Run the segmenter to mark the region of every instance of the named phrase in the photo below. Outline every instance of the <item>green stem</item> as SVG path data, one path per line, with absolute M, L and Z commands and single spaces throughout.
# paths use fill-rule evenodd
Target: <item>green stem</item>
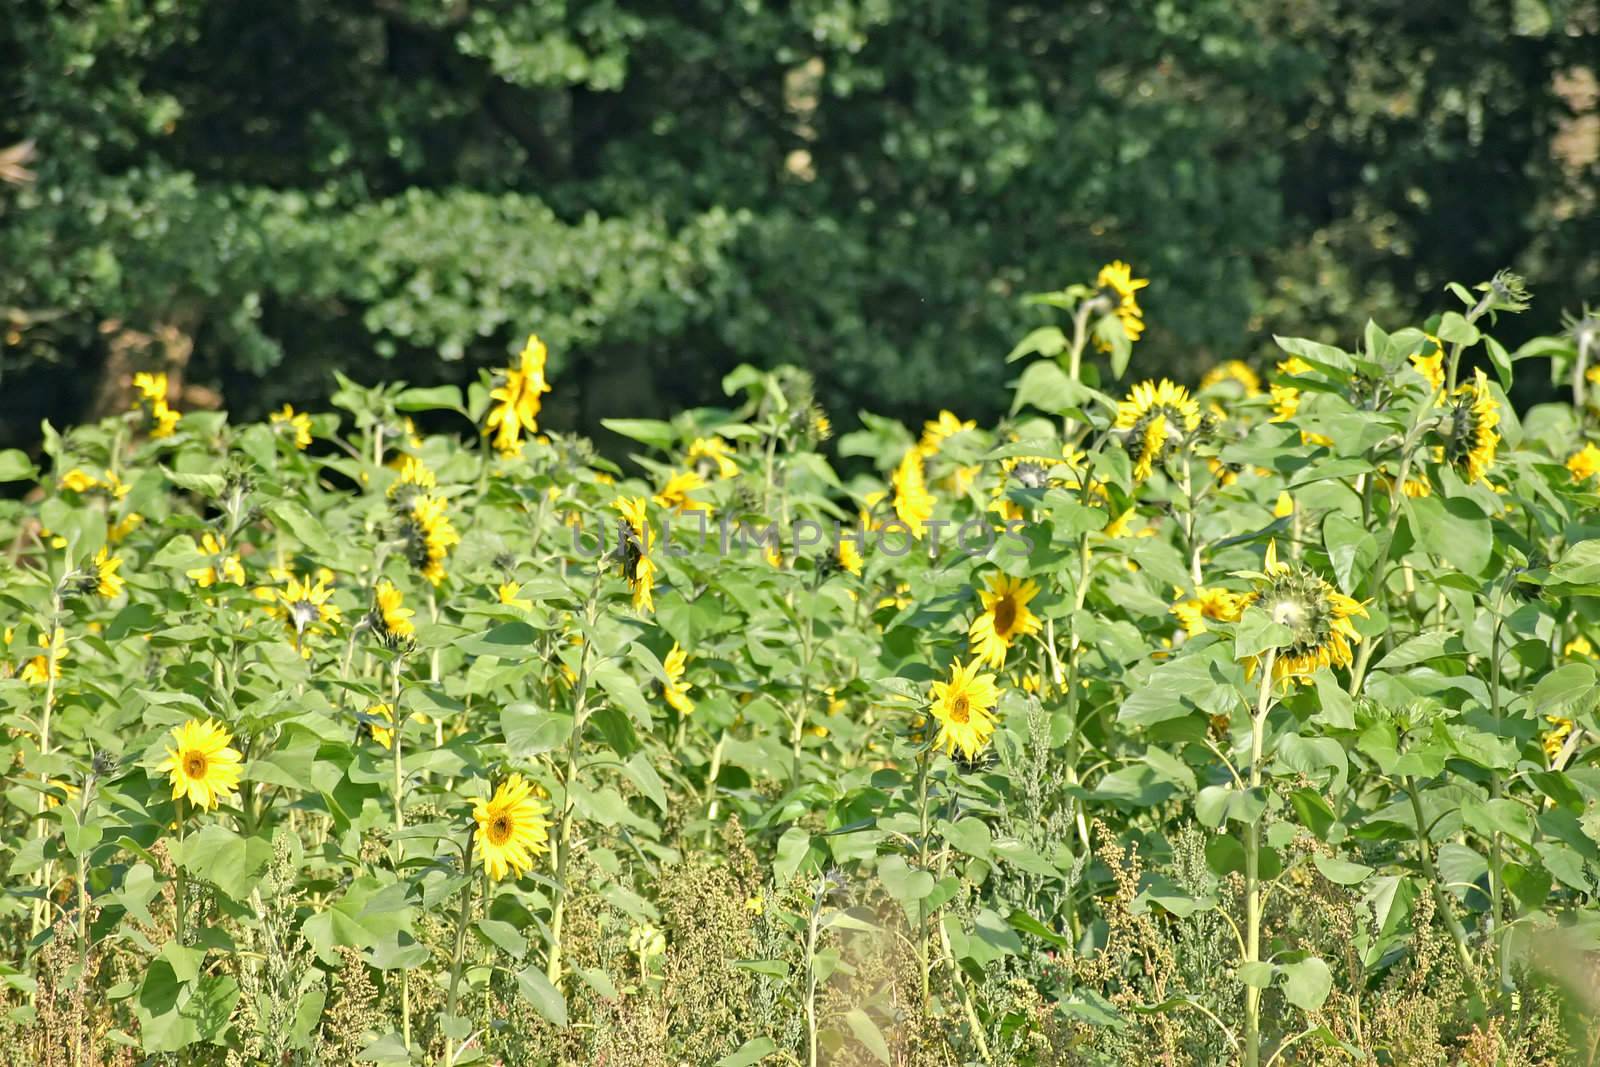
M 466 933 L 469 921 L 473 888 L 476 880 L 473 875 L 472 864 L 475 834 L 469 828 L 466 847 L 463 854 L 463 871 L 465 882 L 461 891 L 461 900 L 453 950 L 450 978 L 447 994 L 446 1017 L 449 1024 L 454 1025 L 459 982 L 465 953 Z M 454 1039 L 446 1036 L 444 1067 L 453 1067 L 455 1055 Z
M 567 876 L 571 851 L 571 837 L 575 804 L 573 789 L 578 773 L 579 742 L 587 718 L 587 697 L 592 639 L 585 635 L 575 686 L 573 727 L 568 742 L 564 775 L 562 780 L 563 798 L 555 835 L 555 883 L 546 974 L 551 984 L 559 986 L 561 975 L 562 934 L 568 893 Z M 586 618 L 591 628 L 596 620 L 596 599 L 601 572 L 597 570 L 595 582 L 586 606 Z
M 927 856 L 930 827 L 929 822 L 928 787 L 932 747 L 926 745 L 918 756 L 917 777 L 919 812 L 918 869 L 925 872 L 928 867 Z M 918 956 L 921 982 L 921 1018 L 925 1020 L 928 1016 L 930 996 L 928 913 L 925 902 L 919 902 Z
M 1251 820 L 1245 826 L 1246 896 L 1246 964 L 1260 963 L 1260 945 L 1262 921 L 1262 894 L 1260 878 L 1260 845 L 1259 820 Z M 1262 676 L 1256 709 L 1252 717 L 1252 743 L 1249 782 L 1251 791 L 1261 788 L 1263 779 L 1263 757 L 1266 722 L 1272 699 L 1273 676 L 1278 650 L 1271 649 L 1262 665 Z M 1261 988 L 1247 983 L 1245 991 L 1245 1012 L 1244 1059 L 1245 1067 L 1258 1067 L 1260 1060 L 1260 1010 Z
M 392 858 L 397 879 L 400 875 L 403 856 L 402 835 L 404 828 L 403 795 L 404 776 L 403 761 L 403 731 L 404 719 L 401 706 L 401 671 L 404 657 L 397 656 L 391 665 L 391 714 L 393 721 L 391 736 L 392 774 L 392 793 L 394 808 L 394 839 L 392 843 Z M 399 973 L 402 1017 L 402 1037 L 405 1048 L 410 1049 L 410 1008 L 408 971 L 402 968 Z

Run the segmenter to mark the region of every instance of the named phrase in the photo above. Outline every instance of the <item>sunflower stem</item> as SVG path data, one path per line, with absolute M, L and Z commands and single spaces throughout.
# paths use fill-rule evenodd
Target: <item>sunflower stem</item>
M 47 831 L 43 818 L 49 783 L 48 757 L 51 750 L 51 730 L 57 678 L 59 671 L 59 654 L 55 637 L 62 605 L 60 586 L 52 594 L 51 609 L 45 630 L 46 652 L 46 689 L 39 727 L 40 772 L 44 787 L 39 793 L 36 810 L 39 817 L 39 832 L 42 837 Z M 40 868 L 38 875 L 42 894 L 41 899 L 35 903 L 32 914 L 31 935 L 35 938 L 47 925 L 49 888 L 51 884 L 51 863 L 47 860 Z
M 567 895 L 566 882 L 571 850 L 570 844 L 575 804 L 573 790 L 578 770 L 579 743 L 587 715 L 587 693 L 589 681 L 589 660 L 593 642 L 586 635 L 582 648 L 575 686 L 573 727 L 568 740 L 565 769 L 562 780 L 563 798 L 554 842 L 555 856 L 555 883 L 546 974 L 547 979 L 559 989 L 561 974 L 562 935 Z M 595 581 L 586 604 L 585 615 L 588 624 L 591 628 L 596 622 L 598 589 L 603 571 L 597 568 Z
M 461 899 L 452 957 L 452 962 L 445 1015 L 450 1024 L 454 1024 L 459 982 L 463 963 L 467 928 L 469 922 L 472 893 L 476 880 L 473 873 L 472 862 L 475 834 L 469 828 L 463 858 L 463 868 L 464 884 L 461 891 Z M 445 1067 L 453 1067 L 455 1056 L 454 1039 L 447 1034 L 444 1061 Z
M 1260 940 L 1262 921 L 1262 893 L 1260 879 L 1260 842 L 1259 819 L 1248 821 L 1245 828 L 1246 919 L 1245 964 L 1260 963 Z M 1263 759 L 1266 721 L 1272 702 L 1272 686 L 1278 651 L 1269 649 L 1264 663 L 1256 708 L 1252 717 L 1252 742 L 1249 784 L 1252 791 L 1260 788 L 1263 780 Z M 1244 1058 L 1245 1067 L 1258 1067 L 1260 1060 L 1260 1011 L 1261 989 L 1256 985 L 1247 983 L 1245 991 L 1245 1013 Z
M 919 811 L 918 869 L 926 872 L 928 865 L 929 812 L 928 799 L 928 788 L 932 746 L 927 744 L 920 752 L 917 767 L 917 780 Z M 919 926 L 918 937 L 918 957 L 920 969 L 921 993 L 920 1016 L 923 1020 L 928 1017 L 930 990 L 928 912 L 924 901 L 918 901 Z
M 392 773 L 392 792 L 394 808 L 394 839 L 392 843 L 392 859 L 397 879 L 400 874 L 403 852 L 401 837 L 404 829 L 404 817 L 402 800 L 404 776 L 403 765 L 403 718 L 400 699 L 403 656 L 397 655 L 391 666 L 391 713 L 393 720 L 391 735 Z M 410 1006 L 408 972 L 402 968 L 399 973 L 402 1017 L 402 1037 L 405 1048 L 410 1049 Z

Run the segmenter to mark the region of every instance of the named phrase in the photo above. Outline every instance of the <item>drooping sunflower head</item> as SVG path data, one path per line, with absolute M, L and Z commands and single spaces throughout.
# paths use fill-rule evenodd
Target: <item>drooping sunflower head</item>
M 1482 370 L 1478 368 L 1473 380 L 1458 387 L 1444 415 L 1440 429 L 1443 459 L 1454 467 L 1469 484 L 1484 479 L 1494 463 L 1500 437 L 1496 429 L 1500 422 L 1499 408 Z
M 1149 380 L 1136 384 L 1119 406 L 1114 429 L 1122 431 L 1122 440 L 1134 464 L 1135 478 L 1142 481 L 1150 475 L 1155 465 L 1180 446 L 1185 439 L 1201 427 L 1202 416 L 1198 405 L 1185 388 L 1163 378 L 1159 383 Z
M 932 517 L 935 499 L 927 489 L 923 465 L 924 456 L 913 446 L 906 453 L 891 476 L 891 483 L 893 490 L 893 507 L 898 517 L 911 531 L 914 536 L 920 538 L 923 534 L 926 522 Z
M 1119 321 L 1129 342 L 1137 342 L 1146 327 L 1136 296 L 1137 292 L 1149 285 L 1148 279 L 1133 278 L 1131 265 L 1118 260 L 1102 267 L 1097 276 L 1095 299 L 1100 300 Z M 1097 343 L 1104 345 L 1097 337 Z
M 116 573 L 122 563 L 121 559 L 110 555 L 109 545 L 102 545 L 91 562 L 67 575 L 64 580 L 65 585 L 73 591 L 81 595 L 95 594 L 108 599 L 118 596 L 125 587 L 125 580 Z
M 975 658 L 964 667 L 958 660 L 952 663 L 950 680 L 933 682 L 931 689 L 931 714 L 940 726 L 933 745 L 952 756 L 958 749 L 967 760 L 975 758 L 988 742 L 995 728 L 995 721 L 992 711 L 998 702 L 1000 693 L 993 674 L 978 674 L 983 663 Z
M 1003 667 L 1009 648 L 1016 639 L 1038 632 L 1041 622 L 1029 607 L 1029 602 L 1041 591 L 1033 580 L 1017 579 L 1000 571 L 988 576 L 986 590 L 980 590 L 979 595 L 983 609 L 969 626 L 969 643 L 977 662 L 995 668 Z
M 203 721 L 191 720 L 174 729 L 165 760 L 156 769 L 168 774 L 172 787 L 172 798 L 186 797 L 191 804 L 204 809 L 214 809 L 223 795 L 236 792 L 242 771 L 242 754 L 231 747 L 232 737 L 225 728 L 211 719 Z
M 393 706 L 387 703 L 380 703 L 367 707 L 365 714 L 366 718 L 361 724 L 361 733 L 369 736 L 387 751 L 392 748 L 394 731 Z
M 460 543 L 460 538 L 449 515 L 447 501 L 443 498 L 429 494 L 414 497 L 402 523 L 402 531 L 407 558 L 432 585 L 438 586 L 446 576 L 445 563 L 452 548 Z
M 662 687 L 662 694 L 667 704 L 682 715 L 690 715 L 694 710 L 695 705 L 688 695 L 693 686 L 683 680 L 687 665 L 687 652 L 676 643 L 662 661 L 663 672 L 668 680 Z
M 511 873 L 520 876 L 533 868 L 535 856 L 548 849 L 548 807 L 535 795 L 534 786 L 513 772 L 488 799 L 475 802 L 473 815 L 475 823 L 474 842 L 486 871 L 492 880 L 501 880 Z
M 1287 628 L 1292 635 L 1288 644 L 1277 651 L 1273 663 L 1274 682 L 1292 681 L 1312 675 L 1322 667 L 1349 667 L 1353 658 L 1352 647 L 1363 640 L 1350 619 L 1367 616 L 1365 605 L 1339 592 L 1323 578 L 1303 566 L 1278 561 L 1275 542 L 1269 543 L 1262 578 L 1256 589 L 1243 597 L 1239 607 L 1257 605 L 1275 622 Z M 1257 656 L 1246 660 L 1247 673 L 1252 676 L 1259 667 Z
M 386 580 L 379 582 L 375 592 L 375 603 L 368 617 L 369 625 L 385 645 L 393 649 L 408 648 L 413 642 L 415 635 L 415 627 L 411 620 L 415 612 L 405 606 L 403 593 L 391 583 Z
M 388 489 L 388 495 L 395 500 L 399 507 L 408 508 L 415 497 L 428 490 L 435 489 L 437 482 L 436 475 L 421 459 L 408 453 L 402 453 L 393 465 L 397 472 L 398 476 Z
M 1433 334 L 1424 334 L 1425 343 L 1423 348 L 1409 357 L 1411 366 L 1425 379 L 1432 390 L 1438 392 L 1443 388 L 1445 379 L 1443 342 Z
M 631 589 L 634 609 L 640 612 L 653 612 L 653 593 L 655 565 L 650 557 L 651 535 L 648 517 L 648 503 L 643 497 L 621 497 L 614 501 L 614 506 L 621 516 L 618 523 L 618 543 L 616 554 L 622 565 L 623 574 Z

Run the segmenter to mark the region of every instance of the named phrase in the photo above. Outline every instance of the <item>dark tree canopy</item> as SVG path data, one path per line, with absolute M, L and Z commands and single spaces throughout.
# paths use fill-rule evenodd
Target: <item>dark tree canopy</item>
M 159 362 L 244 415 L 322 394 L 330 368 L 427 384 L 469 379 L 538 331 L 552 346 L 553 422 L 592 430 L 598 414 L 646 414 L 720 399 L 719 376 L 740 361 L 806 365 L 838 418 L 862 407 L 909 416 L 945 404 L 982 419 L 1002 397 L 1003 355 L 1036 314 L 1019 296 L 1089 277 L 1102 261 L 1125 258 L 1153 282 L 1142 296 L 1152 327 L 1135 351 L 1134 371 L 1185 374 L 1215 358 L 1261 354 L 1271 332 L 1317 336 L 1374 308 L 1400 321 L 1437 309 L 1446 280 L 1478 281 L 1506 265 L 1528 276 L 1540 313 L 1517 328 L 1542 332 L 1600 285 L 1595 72 L 1600 6 L 1589 2 L 1210 0 L 1058 5 L 937 0 L 818 0 L 806 3 L 316 0 L 245 4 L 207 0 L 18 0 L 0 25 L 0 146 L 34 142 L 33 180 L 0 185 L 0 443 L 29 442 L 43 416 L 71 422 L 107 400 L 105 381 Z

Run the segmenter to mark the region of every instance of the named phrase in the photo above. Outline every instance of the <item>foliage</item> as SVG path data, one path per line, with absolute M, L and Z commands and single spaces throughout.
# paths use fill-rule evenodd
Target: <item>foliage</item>
M 538 320 L 569 386 L 552 412 L 561 427 L 595 433 L 598 418 L 714 402 L 719 378 L 742 361 L 805 366 L 837 393 L 839 405 L 907 416 L 969 398 L 986 421 L 1001 412 L 988 375 L 993 356 L 1036 319 L 1013 299 L 1121 254 L 1151 271 L 1159 317 L 1143 355 L 1149 366 L 1188 371 L 1268 345 L 1261 323 L 1334 343 L 1339 325 L 1373 312 L 1398 321 L 1418 318 L 1448 279 L 1515 263 L 1557 309 L 1595 286 L 1594 36 L 1600 17 L 1592 0 L 1479 1 L 1452 7 L 1261 0 L 1074 8 L 1026 3 L 633 4 L 555 0 L 261 4 L 28 0 L 0 28 L 0 146 L 34 141 L 33 183 L 0 190 L 0 339 L 8 444 L 33 445 L 39 410 L 61 423 L 109 409 L 95 382 L 119 380 L 123 345 L 168 331 L 175 343 L 141 349 L 135 370 L 163 369 L 224 393 L 233 411 L 258 418 L 337 366 L 349 373 L 465 385 L 521 342 L 516 322 Z M 367 368 L 366 353 L 395 361 L 386 374 Z
M 160 380 L 131 411 L 47 437 L 48 473 L 16 451 L 0 453 L 0 478 L 37 486 L 30 501 L 5 503 L 0 706 L 5 721 L 4 1059 L 20 1063 L 1128 1064 L 1595 1063 L 1600 857 L 1599 686 L 1593 661 L 1600 616 L 1592 321 L 1510 352 L 1493 332 L 1530 302 L 1519 278 L 1500 273 L 1418 327 L 1367 326 L 1356 351 L 1285 337 L 1275 366 L 1219 365 L 1192 391 L 1165 381 L 1104 393 L 1092 340 L 1119 366 L 1144 325 L 1140 280 L 1115 263 L 1097 281 L 1036 298 L 1065 319 L 1017 346 L 1012 412 L 989 429 L 945 411 L 918 433 L 878 416 L 837 441 L 809 375 L 742 366 L 723 382 L 730 405 L 608 425 L 638 443 L 641 475 L 625 476 L 582 439 L 539 430 L 542 399 L 563 389 L 541 342 L 468 388 L 341 385 L 326 412 L 280 411 L 261 424 L 193 410 L 171 422 Z M 1515 413 L 1504 393 L 1530 360 L 1548 359 L 1578 400 Z M 426 411 L 456 431 L 421 435 L 410 417 Z M 861 457 L 872 470 L 841 481 L 836 457 Z

